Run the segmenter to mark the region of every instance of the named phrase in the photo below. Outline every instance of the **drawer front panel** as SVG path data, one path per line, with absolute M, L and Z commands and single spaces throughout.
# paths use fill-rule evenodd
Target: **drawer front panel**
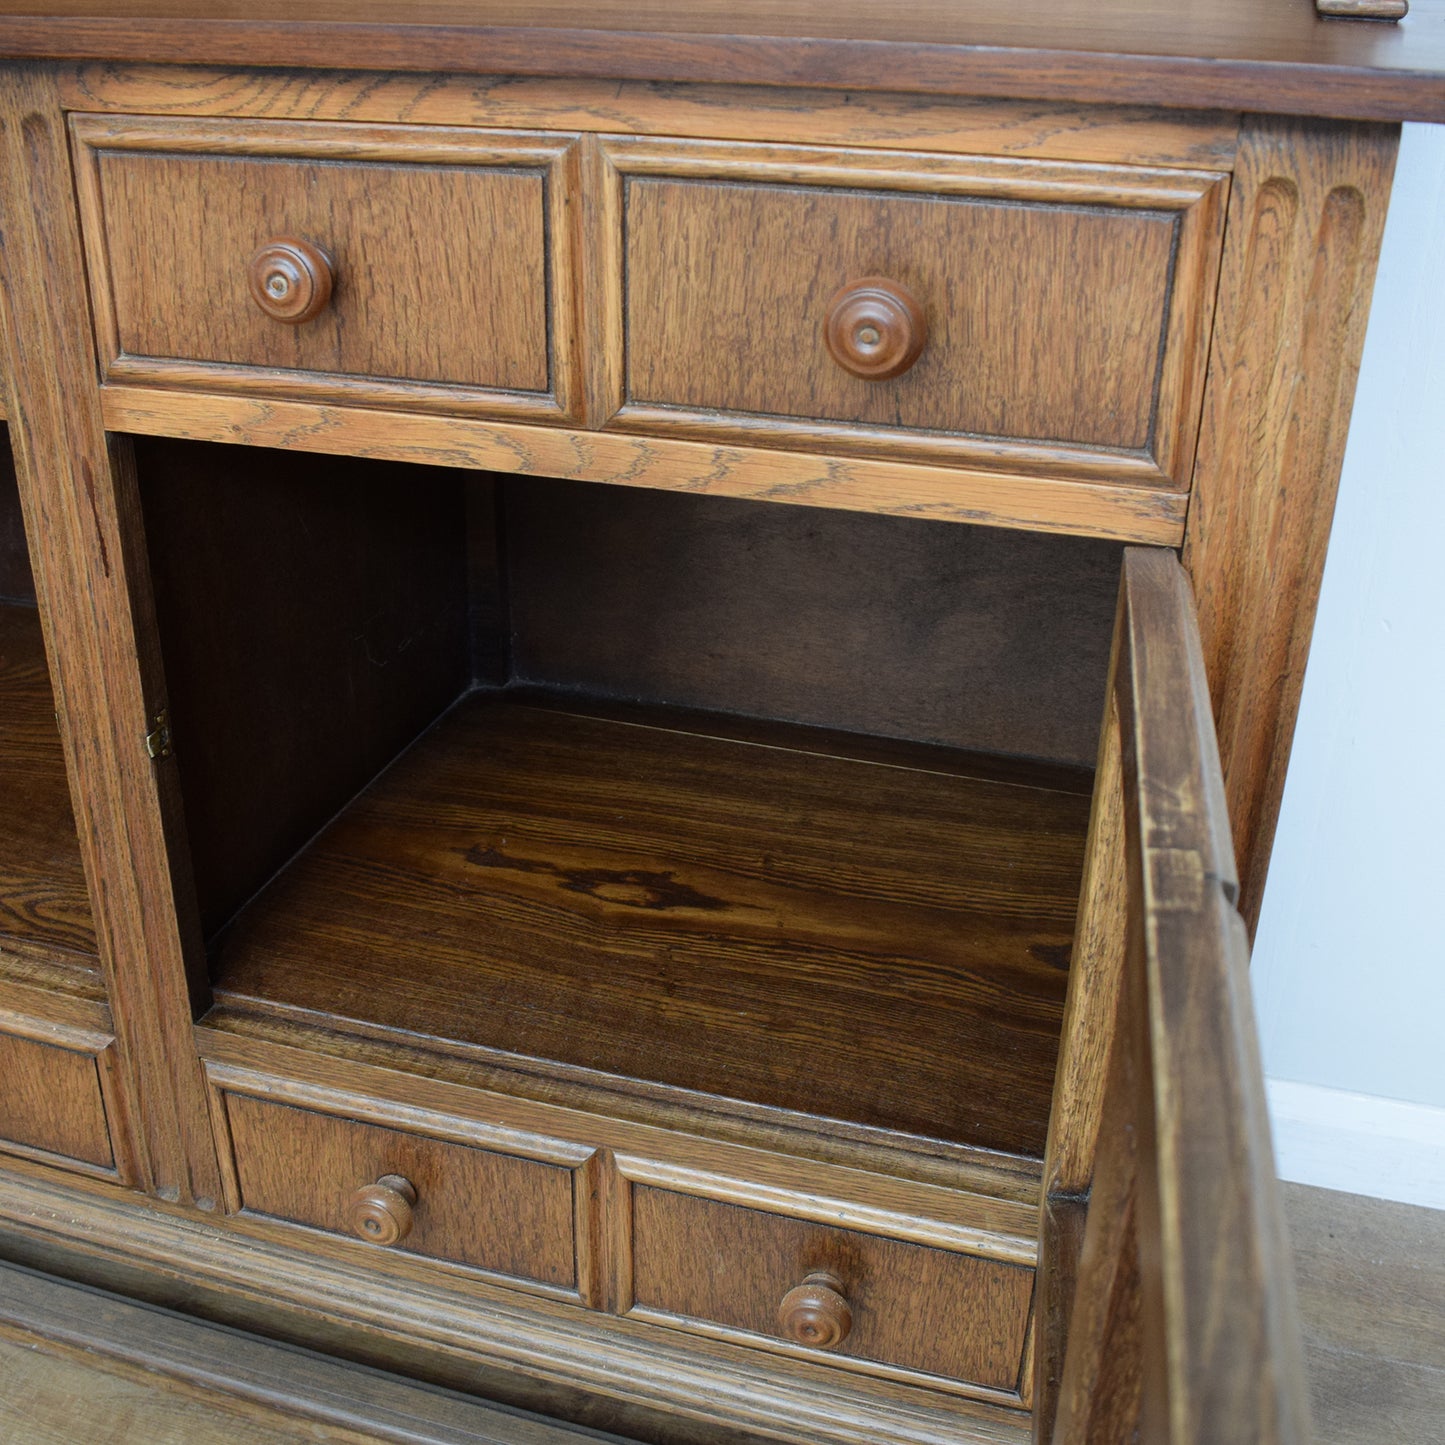
M 787 1344 L 778 1319 L 783 1298 L 815 1271 L 833 1275 L 851 1311 L 851 1328 L 833 1352 L 817 1356 L 870 1362 L 1008 1392 L 1018 1388 L 1033 1285 L 1033 1271 L 1025 1267 L 636 1184 L 633 1188 L 633 1313 L 674 1323 L 694 1322 Z
M 911 171 L 920 157 L 895 157 L 896 174 L 875 156 L 826 161 L 809 152 L 786 166 L 763 148 L 659 150 L 638 142 L 619 147 L 626 326 L 625 407 L 642 409 L 639 423 L 658 407 L 686 410 L 699 433 L 743 424 L 807 442 L 809 420 L 813 446 L 878 434 L 894 454 L 910 450 L 1002 464 L 1087 467 L 1089 451 L 1124 472 L 1170 481 L 1197 414 L 1206 319 L 1212 302 L 1223 191 L 1216 177 L 1181 174 L 1072 169 L 1027 162 L 981 162 L 976 172 L 939 165 Z M 866 280 L 886 282 L 916 302 L 917 359 L 898 376 L 857 376 L 830 348 L 830 319 L 848 335 L 848 288 Z M 880 319 L 854 316 L 875 342 Z
M 110 378 L 312 395 L 327 377 L 339 398 L 386 399 L 388 389 L 419 383 L 457 396 L 431 398 L 436 405 L 481 404 L 490 391 L 491 410 L 565 410 L 565 376 L 554 379 L 553 350 L 570 349 L 566 304 L 553 316 L 548 217 L 569 143 L 565 138 L 420 132 L 400 127 L 174 121 L 126 122 L 79 117 L 75 121 L 91 266 L 99 296 L 103 358 Z M 257 258 L 272 243 L 314 248 L 308 275 L 277 277 Z M 323 273 L 330 290 L 306 319 L 277 317 Z
M 387 1178 L 404 1178 L 415 1192 L 408 1233 L 389 1247 L 567 1290 L 577 1287 L 572 1169 L 302 1109 L 237 1093 L 223 1094 L 231 1136 L 241 1209 L 356 1239 L 354 1196 Z
M 61 1156 L 107 1172 L 114 1170 L 115 1162 L 102 1091 L 98 1054 L 0 1032 L 0 1149 L 15 1145 L 22 1151 L 34 1151 Z

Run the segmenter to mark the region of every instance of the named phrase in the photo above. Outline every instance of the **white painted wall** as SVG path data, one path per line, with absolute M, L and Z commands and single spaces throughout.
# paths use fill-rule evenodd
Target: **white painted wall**
M 1281 1172 L 1284 1177 L 1445 1208 L 1445 127 L 1405 126 L 1301 710 L 1255 947 L 1253 978 Z

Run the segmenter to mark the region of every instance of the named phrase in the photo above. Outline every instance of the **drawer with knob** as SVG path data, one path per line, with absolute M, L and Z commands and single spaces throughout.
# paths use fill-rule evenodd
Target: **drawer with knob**
M 575 137 L 535 133 L 347 124 L 75 115 L 71 127 L 103 372 L 109 381 L 543 420 L 568 418 L 578 405 L 571 212 L 575 204 Z
M 803 1358 L 832 1361 L 851 1369 L 939 1385 L 956 1385 L 1010 1399 L 1020 1390 L 1028 1333 L 1035 1270 L 1027 1264 L 829 1224 L 817 1216 L 805 1218 L 636 1182 L 631 1186 L 632 1226 L 630 1317 L 736 1340 Z
M 304 1226 L 363 1244 L 378 1252 L 428 1257 L 537 1287 L 563 1298 L 590 1300 L 594 1291 L 576 1244 L 589 1233 L 590 1189 L 587 1172 L 591 1149 L 539 1138 L 496 1149 L 420 1131 L 423 1126 L 476 1135 L 479 1127 L 441 1117 L 419 1120 L 411 1110 L 405 1129 L 228 1088 L 217 1087 L 213 1105 L 232 1168 L 228 1205 L 242 1215 Z M 360 1099 L 345 1102 L 352 1114 L 375 1113 L 384 1106 Z
M 614 427 L 1079 478 L 1109 477 L 1168 487 L 1185 487 L 1199 408 L 1227 186 L 1224 177 L 1208 172 L 837 149 L 613 137 L 604 142 L 611 178 L 613 292 L 626 342 L 616 379 Z

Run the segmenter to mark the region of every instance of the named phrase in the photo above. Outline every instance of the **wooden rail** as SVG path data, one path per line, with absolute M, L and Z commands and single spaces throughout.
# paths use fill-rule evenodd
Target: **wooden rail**
M 1095 1049 L 1106 1010 L 1096 1000 L 1118 999 L 1107 1028 L 1113 1039 L 1100 1109 L 1069 1108 L 1051 1140 L 1046 1178 L 1041 1299 L 1052 1300 L 1063 1323 L 1044 1340 L 1035 1435 L 1040 1445 L 1110 1445 L 1137 1438 L 1149 1445 L 1303 1445 L 1309 1434 L 1291 1258 L 1284 1236 L 1250 995 L 1247 933 L 1235 906 L 1237 882 L 1202 657 L 1188 582 L 1172 552 L 1134 547 L 1126 550 L 1107 728 L 1117 728 L 1119 769 L 1101 770 L 1101 794 L 1122 790 L 1122 827 L 1106 823 L 1118 813 L 1118 796 L 1095 796 L 1096 835 L 1121 855 L 1125 947 L 1094 950 L 1093 1010 L 1075 1009 L 1068 1027 L 1093 1029 Z M 1100 915 L 1103 884 L 1086 885 L 1083 914 Z M 1092 1180 L 1082 1189 L 1071 1177 L 1081 1152 L 1092 1158 Z M 1094 875 L 1105 880 L 1112 870 L 1096 859 Z

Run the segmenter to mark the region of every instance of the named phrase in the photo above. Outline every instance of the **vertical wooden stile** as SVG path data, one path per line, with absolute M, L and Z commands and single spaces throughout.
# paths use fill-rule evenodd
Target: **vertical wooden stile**
M 1240 872 L 1240 911 L 1252 930 L 1257 920 L 1309 648 L 1398 143 L 1399 126 L 1249 117 L 1242 128 L 1228 216 L 1214 336 L 1183 559 L 1194 588 Z
M 64 120 L 55 73 L 46 66 L 7 69 L 0 106 L 0 210 L 4 231 L 0 257 L 0 309 L 11 433 L 83 855 L 86 863 L 129 1116 L 134 1121 L 143 1185 L 165 1198 L 213 1209 L 220 1190 L 200 1070 L 191 1034 L 193 1004 L 204 988 L 196 944 L 184 887 L 177 891 L 171 863 L 179 818 L 172 762 L 149 758 L 144 740 L 166 703 L 153 631 L 138 498 L 128 441 L 107 436 L 101 420 L 90 317 Z

